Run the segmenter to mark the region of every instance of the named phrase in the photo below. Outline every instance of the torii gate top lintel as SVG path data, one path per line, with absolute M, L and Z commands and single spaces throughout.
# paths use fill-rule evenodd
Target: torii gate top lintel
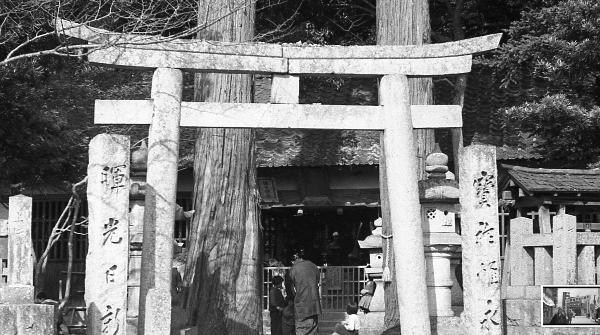
M 260 43 L 236 43 L 187 39 L 172 39 L 154 36 L 116 33 L 65 20 L 57 20 L 56 29 L 63 34 L 97 44 L 97 48 L 89 53 L 88 60 L 93 63 L 111 66 L 134 68 L 154 68 L 165 67 L 200 72 L 262 73 L 299 75 L 308 74 L 370 75 L 402 74 L 412 76 L 434 76 L 466 73 L 471 71 L 472 55 L 495 49 L 499 44 L 502 34 L 495 34 L 453 42 L 435 44 L 403 46 L 344 46 L 334 45 L 326 46 Z

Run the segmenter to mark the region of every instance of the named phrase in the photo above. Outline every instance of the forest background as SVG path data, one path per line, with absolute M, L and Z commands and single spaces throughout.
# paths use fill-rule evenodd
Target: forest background
M 497 145 L 526 147 L 554 167 L 594 167 L 599 165 L 600 142 L 600 4 L 596 1 L 578 0 L 484 1 L 464 0 L 431 0 L 429 4 L 433 44 L 505 31 L 501 50 L 476 59 L 475 71 L 494 74 L 496 88 L 518 89 L 524 68 L 539 89 L 526 91 L 514 106 L 501 106 L 496 112 L 502 122 L 495 126 L 505 135 L 501 138 L 478 139 Z M 88 142 L 95 134 L 106 131 L 136 134 L 134 127 L 110 127 L 92 125 L 94 99 L 149 99 L 150 72 L 103 68 L 87 64 L 84 57 L 64 57 L 52 54 L 37 56 L 36 51 L 49 50 L 63 43 L 53 31 L 53 19 L 57 16 L 82 20 L 98 1 L 64 1 L 58 13 L 55 1 L 2 1 L 0 8 L 0 182 L 21 187 L 43 183 L 60 185 L 80 180 L 86 168 Z M 269 42 L 357 45 L 375 44 L 375 0 L 257 0 L 256 41 Z M 121 15 L 107 25 L 122 24 L 127 16 L 122 14 L 144 13 L 144 21 L 153 22 L 175 17 L 168 9 L 177 8 L 177 19 L 168 30 L 157 31 L 166 36 L 196 25 L 194 11 L 195 1 L 176 1 L 162 0 L 152 2 L 152 7 L 141 8 L 131 2 L 113 1 L 111 5 L 120 4 Z M 302 85 L 342 85 L 344 78 L 321 79 L 309 77 Z M 193 79 L 190 75 L 187 81 L 184 100 L 193 100 Z M 193 145 L 193 135 L 187 141 L 184 134 L 183 150 Z

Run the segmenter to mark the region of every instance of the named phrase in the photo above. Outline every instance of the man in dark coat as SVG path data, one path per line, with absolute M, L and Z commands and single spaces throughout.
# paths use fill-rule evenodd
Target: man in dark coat
M 549 324 L 554 325 L 564 325 L 568 324 L 568 320 L 566 312 L 561 308 L 559 307 L 556 312 L 554 316 L 552 318 Z
M 321 312 L 321 306 L 319 290 L 320 274 L 317 266 L 313 263 L 304 259 L 304 250 L 300 249 L 294 253 L 294 259 L 292 268 L 290 272 L 290 278 L 295 291 L 294 305 L 296 317 L 296 335 L 317 335 L 318 331 L 318 317 Z

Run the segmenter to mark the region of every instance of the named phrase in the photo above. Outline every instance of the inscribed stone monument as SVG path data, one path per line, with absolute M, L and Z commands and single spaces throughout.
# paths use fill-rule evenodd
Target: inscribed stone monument
M 500 295 L 500 261 L 496 157 L 494 146 L 472 145 L 462 149 L 460 157 L 460 190 L 462 241 L 463 277 L 464 293 L 465 327 L 468 334 L 502 334 L 502 313 Z
M 88 334 L 97 335 L 103 334 L 118 335 L 125 334 L 126 326 L 127 284 L 129 244 L 128 221 L 130 177 L 130 145 L 128 136 L 101 134 L 93 138 L 90 143 L 88 173 L 88 187 L 87 191 L 89 214 L 88 236 L 89 244 L 86 262 L 85 299 L 88 310 L 87 317 Z

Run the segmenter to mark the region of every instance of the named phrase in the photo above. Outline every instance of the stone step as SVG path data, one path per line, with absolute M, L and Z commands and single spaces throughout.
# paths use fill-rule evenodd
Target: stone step
M 329 335 L 333 333 L 336 324 L 344 320 L 345 318 L 345 313 L 336 311 L 324 311 L 319 317 L 319 330 L 318 335 Z M 263 313 L 264 335 L 271 335 L 270 328 L 270 319 L 269 312 L 265 311 Z

